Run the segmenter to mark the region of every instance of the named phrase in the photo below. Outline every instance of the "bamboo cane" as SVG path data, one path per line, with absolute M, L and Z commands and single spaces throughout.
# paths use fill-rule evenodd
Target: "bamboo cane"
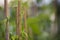
M 27 27 L 28 29 L 27 24 L 27 10 L 25 6 L 24 8 L 24 28 L 27 35 L 26 34 L 25 40 L 28 40 L 28 30 Z
M 4 0 L 4 10 L 6 18 L 6 27 L 5 32 L 6 32 L 5 36 L 5 40 L 9 40 L 9 26 L 8 15 L 8 1 L 6 0 Z
M 21 23 L 21 19 L 20 8 L 20 0 L 18 0 L 18 4 L 17 11 L 17 17 L 16 15 L 17 19 L 17 27 L 16 32 L 18 33 L 16 33 L 18 36 L 18 40 L 22 40 L 21 35 L 22 35 L 21 32 L 22 31 L 21 28 L 22 30 Z

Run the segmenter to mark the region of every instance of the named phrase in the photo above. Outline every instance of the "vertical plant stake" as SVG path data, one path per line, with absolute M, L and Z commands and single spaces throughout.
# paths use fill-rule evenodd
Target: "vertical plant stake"
M 24 27 L 26 34 L 25 40 L 28 40 L 28 32 L 27 29 L 28 31 L 27 26 L 27 19 L 26 21 L 27 17 L 27 10 L 25 6 L 24 7 Z
M 8 14 L 8 0 L 4 0 L 4 11 L 6 18 L 6 24 L 5 22 L 6 26 L 5 33 L 6 31 L 5 36 L 5 40 L 9 40 L 9 25 Z
M 16 26 L 17 28 L 16 29 L 16 33 L 18 37 L 18 40 L 22 40 L 21 35 L 22 35 L 21 32 L 22 27 L 21 26 L 21 19 L 20 8 L 20 0 L 18 0 L 18 4 L 16 16 L 16 24 L 17 22 Z

